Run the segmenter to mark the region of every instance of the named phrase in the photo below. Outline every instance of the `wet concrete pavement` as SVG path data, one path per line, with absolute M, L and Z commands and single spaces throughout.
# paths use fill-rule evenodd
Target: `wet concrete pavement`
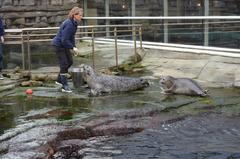
M 153 72 L 153 76 L 158 77 L 162 75 L 170 75 L 176 77 L 186 77 L 194 79 L 198 81 L 202 84 L 207 87 L 240 87 L 240 73 L 239 75 L 240 67 L 240 58 L 234 58 L 228 57 L 199 54 L 188 53 L 178 52 L 172 52 L 160 50 L 146 50 L 147 53 L 143 60 L 142 65 L 146 66 L 147 70 L 151 70 Z
M 176 77 L 186 77 L 191 78 L 196 80 L 205 87 L 240 87 L 240 58 L 235 58 L 202 54 L 197 54 L 181 52 L 167 51 L 162 50 L 146 49 L 142 50 L 138 49 L 138 51 L 142 56 L 144 55 L 141 65 L 144 66 L 147 71 L 149 71 L 151 76 L 158 78 L 163 75 L 170 75 Z M 108 67 L 116 65 L 114 47 L 110 46 L 100 45 L 96 47 L 96 58 L 100 59 L 95 61 L 95 65 L 97 70 Z M 43 79 L 48 79 L 45 81 L 50 81 L 56 77 L 59 70 L 57 66 L 55 67 L 45 67 L 33 70 L 31 70 L 31 78 L 34 79 L 38 78 Z M 23 80 L 19 79 L 9 78 L 5 78 L 4 80 L 0 80 L 0 92 L 11 89 L 18 85 Z M 125 47 L 121 47 L 119 50 L 118 60 L 119 64 L 134 54 L 133 48 Z M 82 63 L 86 63 L 92 65 L 91 57 L 90 59 L 74 57 L 74 68 Z M 88 55 L 90 48 L 88 47 L 82 47 L 81 49 L 82 55 Z

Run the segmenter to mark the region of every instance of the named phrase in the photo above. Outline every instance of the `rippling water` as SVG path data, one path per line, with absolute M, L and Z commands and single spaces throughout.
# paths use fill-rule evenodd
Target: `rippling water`
M 150 129 L 138 134 L 133 135 L 129 137 L 119 138 L 113 140 L 107 144 L 113 145 L 118 149 L 122 150 L 123 154 L 113 158 L 150 158 L 173 159 L 204 159 L 221 159 L 240 158 L 240 125 L 239 121 L 240 117 L 227 117 L 222 114 L 207 114 L 209 113 L 198 116 L 190 117 L 184 120 L 176 122 L 176 123 L 160 125 L 154 129 Z
M 152 125 L 147 129 L 140 133 L 122 137 L 113 137 L 110 141 L 101 143 L 105 146 L 113 147 L 112 153 L 103 153 L 102 157 L 112 156 L 114 158 L 136 158 L 187 159 L 222 159 L 231 159 L 240 158 L 240 98 L 239 100 L 240 90 L 236 89 L 210 89 L 210 97 L 204 98 L 172 95 L 168 96 L 162 94 L 158 86 L 154 85 L 146 89 L 129 93 L 115 94 L 98 97 L 88 97 L 86 90 L 80 90 L 70 95 L 63 94 L 54 88 L 36 88 L 33 96 L 26 96 L 21 89 L 16 93 L 10 96 L 5 97 L 0 100 L 0 132 L 2 138 L 8 132 L 20 131 L 14 127 L 26 126 L 31 127 L 35 120 L 43 118 L 45 121 L 60 122 L 88 117 L 96 114 L 107 113 L 112 114 L 124 111 L 133 110 L 155 109 L 162 110 L 159 116 L 169 116 L 172 118 L 177 117 L 180 115 L 185 116 L 185 118 L 167 123 L 160 123 L 156 122 L 152 119 Z M 65 113 L 55 114 L 49 118 L 45 116 L 38 116 L 30 120 L 26 120 L 26 118 L 49 111 L 59 109 Z

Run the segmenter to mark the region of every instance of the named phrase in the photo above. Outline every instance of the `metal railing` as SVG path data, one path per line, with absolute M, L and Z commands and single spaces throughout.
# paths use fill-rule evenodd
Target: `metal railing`
M 137 51 L 137 46 L 136 41 L 138 35 L 138 37 L 140 41 L 140 48 L 142 48 L 142 25 L 140 24 L 134 24 L 132 25 L 102 25 L 82 26 L 78 26 L 75 39 L 78 40 L 85 39 L 91 39 L 92 47 L 92 65 L 94 69 L 95 67 L 95 39 L 98 37 L 104 37 L 113 38 L 115 41 L 115 54 L 116 66 L 118 66 L 118 38 L 123 35 L 119 35 L 127 32 L 129 37 L 129 33 L 130 33 L 134 43 L 134 52 L 136 57 Z M 60 27 L 50 27 L 46 28 L 34 28 L 12 29 L 6 29 L 5 44 L 17 44 L 21 45 L 22 59 L 22 67 L 24 70 L 28 69 L 30 73 L 31 69 L 31 51 L 30 47 L 31 43 L 40 42 L 48 42 L 52 41 L 52 39 L 56 34 L 59 28 Z M 26 68 L 26 59 L 25 54 L 27 53 L 28 68 Z M 27 46 L 27 51 L 25 51 L 25 46 Z M 104 28 L 104 30 L 98 30 L 102 28 Z
M 167 20 L 180 20 L 178 19 L 187 20 L 216 20 L 223 19 L 221 20 L 228 19 L 240 19 L 240 16 L 134 16 L 136 17 L 130 16 L 119 17 L 115 16 L 117 17 L 85 17 L 82 19 L 89 20 L 154 20 L 158 19 Z
M 171 38 L 173 39 L 173 37 L 170 37 L 172 35 L 171 30 L 173 26 L 187 25 L 192 21 L 192 22 L 193 23 L 188 25 L 201 25 L 201 32 L 199 31 L 202 37 L 201 42 L 197 42 L 193 45 L 208 46 L 216 46 L 225 47 L 220 44 L 214 44 L 211 40 L 213 34 L 216 35 L 216 34 L 222 36 L 219 34 L 225 33 L 227 33 L 221 30 L 221 32 L 213 32 L 211 31 L 212 27 L 212 25 L 219 23 L 223 23 L 225 26 L 225 23 L 233 24 L 237 25 L 238 21 L 236 20 L 240 20 L 240 16 L 209 16 L 207 15 L 203 16 L 136 16 L 114 17 L 84 17 L 85 22 L 96 20 L 94 21 L 101 20 L 105 20 L 107 25 L 112 20 L 116 21 L 116 19 L 120 21 L 125 20 L 131 21 L 131 23 L 144 23 L 144 28 L 148 27 L 154 27 L 155 25 L 155 28 L 150 28 L 150 30 L 155 30 L 157 25 L 161 26 L 161 34 L 158 38 L 157 36 L 156 39 L 163 38 L 162 41 L 165 43 L 177 43 L 169 40 Z M 155 41 L 155 35 L 151 35 L 154 37 L 150 40 L 145 38 L 144 41 Z M 188 32 L 184 34 L 192 34 L 191 26 L 189 26 L 188 31 Z M 239 28 L 235 28 L 234 32 L 239 33 Z M 146 37 L 146 34 L 149 34 L 148 31 L 144 30 L 145 35 L 142 36 Z M 186 44 L 182 39 L 181 40 L 181 44 Z M 234 48 L 235 47 L 239 48 L 238 44 L 235 44 L 237 45 L 232 47 Z M 182 24 L 181 20 L 182 21 L 185 21 L 186 24 Z M 235 38 L 237 42 L 239 38 Z M 223 38 L 219 38 L 217 39 L 221 39 Z M 218 21 L 220 22 L 215 22 Z M 228 21 L 230 22 L 225 22 Z M 235 23 L 233 22 L 236 21 Z
M 155 21 L 149 24 L 152 29 L 152 32 L 149 32 L 149 28 L 146 29 L 146 24 L 142 25 L 138 24 L 120 25 L 103 25 L 81 26 L 77 27 L 79 28 L 76 34 L 78 37 L 75 39 L 83 39 L 90 38 L 92 45 L 92 54 L 93 68 L 95 65 L 95 60 L 94 56 L 95 48 L 95 41 L 97 37 L 112 38 L 115 42 L 115 47 L 116 65 L 118 65 L 118 42 L 123 33 L 131 35 L 132 39 L 134 42 L 135 53 L 137 48 L 136 42 L 137 38 L 139 39 L 140 47 L 142 47 L 142 36 L 149 36 L 149 33 L 153 34 L 155 40 L 156 36 L 157 42 L 161 41 L 165 42 L 160 45 L 168 45 L 169 41 L 169 38 L 176 39 L 175 35 L 179 36 L 181 41 L 185 39 L 191 40 L 189 44 L 188 42 L 189 47 L 195 48 L 193 47 L 191 38 L 202 36 L 200 42 L 196 40 L 196 45 L 200 43 L 204 44 L 203 49 L 208 48 L 209 44 L 210 38 L 219 39 L 223 38 L 217 38 L 214 34 L 220 34 L 232 32 L 237 34 L 231 34 L 234 38 L 235 41 L 240 41 L 238 36 L 239 32 L 238 27 L 240 16 L 162 16 L 156 17 L 152 17 L 85 17 L 83 18 L 86 23 L 88 19 L 89 20 L 106 20 L 106 24 L 112 20 L 132 20 L 132 23 L 138 22 L 134 20 L 161 20 L 159 21 Z M 26 69 L 25 62 L 26 64 L 26 59 L 25 54 L 27 54 L 28 64 L 28 69 L 31 70 L 31 53 L 30 44 L 36 42 L 51 41 L 56 34 L 59 27 L 51 27 L 47 28 L 35 28 L 13 29 L 6 29 L 6 44 L 20 44 L 22 47 L 22 65 L 23 69 Z M 216 28 L 215 24 L 219 24 L 218 27 L 226 27 L 227 24 L 227 31 L 220 28 Z M 232 52 L 233 48 L 223 48 L 227 52 Z M 239 49 L 234 49 L 237 51 L 233 51 L 240 53 Z M 144 28 L 145 35 L 142 34 Z M 159 40 L 159 36 L 164 40 Z M 27 51 L 25 50 L 25 46 L 27 46 Z M 187 20 L 186 22 L 179 20 Z M 210 29 L 214 29 L 214 32 L 210 30 Z M 173 26 L 178 26 L 174 29 Z M 192 20 L 198 20 L 196 21 L 190 21 Z M 183 44 L 181 43 L 175 43 L 178 44 Z M 190 37 L 192 35 L 195 37 Z M 201 47 L 201 44 L 198 46 Z

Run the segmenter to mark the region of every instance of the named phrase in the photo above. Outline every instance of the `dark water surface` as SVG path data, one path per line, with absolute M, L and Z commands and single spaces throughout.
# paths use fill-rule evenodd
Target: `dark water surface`
M 18 126 L 32 124 L 26 118 L 52 110 L 60 109 L 67 113 L 54 114 L 49 118 L 45 116 L 37 116 L 38 119 L 43 119 L 47 121 L 62 121 L 77 120 L 98 114 L 105 113 L 111 114 L 129 110 L 158 109 L 163 110 L 159 116 L 169 116 L 173 117 L 184 114 L 186 118 L 168 123 L 155 123 L 143 132 L 121 137 L 112 137 L 109 141 L 102 143 L 105 146 L 109 146 L 121 153 L 110 153 L 104 152 L 99 157 L 111 157 L 119 159 L 132 158 L 139 158 L 184 159 L 235 159 L 240 158 L 240 89 L 210 89 L 210 96 L 206 98 L 192 97 L 187 96 L 165 95 L 161 93 L 159 86 L 155 84 L 146 89 L 129 93 L 125 93 L 115 94 L 98 97 L 88 97 L 88 91 L 83 88 L 71 94 L 65 94 L 60 92 L 55 86 L 42 88 L 34 88 L 34 92 L 32 96 L 28 96 L 23 93 L 26 88 L 19 88 L 12 94 L 0 99 L 0 137 L 7 133 L 17 131 Z M 37 119 L 32 117 L 31 122 Z
M 117 159 L 136 158 L 142 159 L 147 158 L 176 159 L 235 159 L 240 158 L 240 122 L 239 124 L 240 117 L 227 117 L 222 114 L 205 114 L 195 117 L 190 117 L 182 121 L 170 124 L 163 125 L 159 125 L 159 127 L 154 129 L 149 129 L 141 133 L 135 134 L 129 137 L 122 137 L 111 140 L 108 144 L 123 152 L 123 154 L 113 157 Z

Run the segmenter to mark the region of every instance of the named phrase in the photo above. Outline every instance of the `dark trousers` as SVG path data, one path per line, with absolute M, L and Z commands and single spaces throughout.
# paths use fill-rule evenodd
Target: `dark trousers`
M 68 73 L 68 69 L 70 68 L 73 63 L 72 55 L 69 49 L 64 48 L 60 47 L 58 47 L 54 46 L 56 55 L 57 55 L 59 63 L 60 69 L 60 74 L 64 74 Z
M 1 73 L 3 66 L 3 45 L 0 41 L 0 73 Z

